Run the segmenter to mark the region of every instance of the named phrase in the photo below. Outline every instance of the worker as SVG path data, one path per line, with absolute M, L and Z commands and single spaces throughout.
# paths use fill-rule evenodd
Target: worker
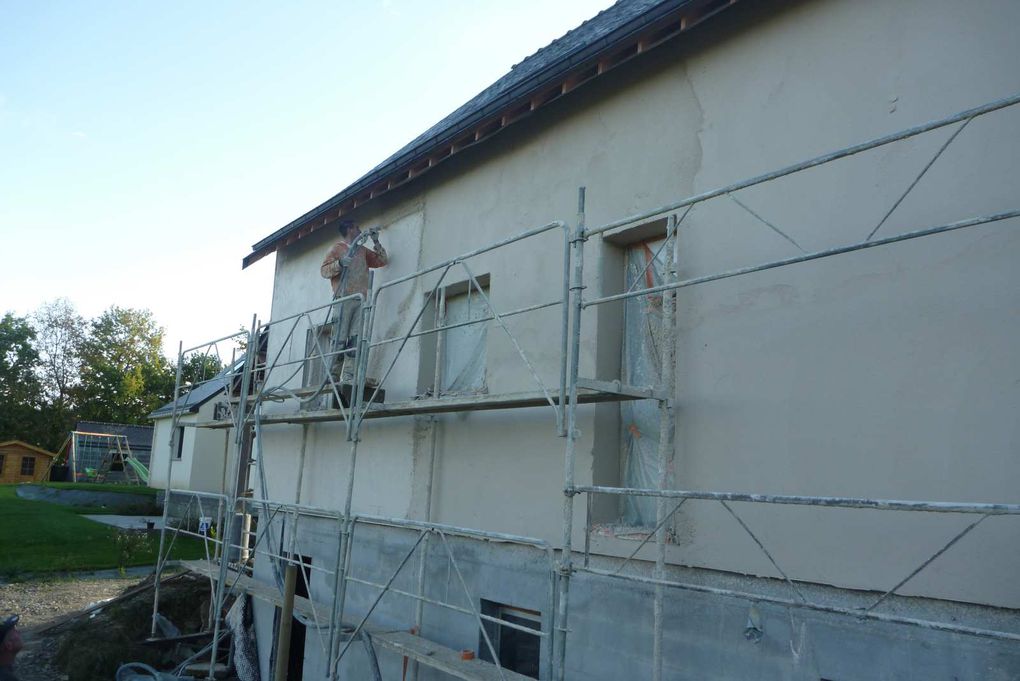
M 23 649 L 23 642 L 20 634 L 16 628 L 19 619 L 18 615 L 12 615 L 0 622 L 0 681 L 18 681 L 13 670 L 16 655 Z
M 327 252 L 320 269 L 321 276 L 330 280 L 334 300 L 355 294 L 368 298 L 369 268 L 379 268 L 388 264 L 388 254 L 379 241 L 379 229 L 368 230 L 367 236 L 373 243 L 371 250 L 365 247 L 366 236 L 353 220 L 340 220 L 338 224 L 340 239 Z M 361 300 L 354 299 L 332 306 L 331 354 L 356 349 L 361 325 Z M 333 354 L 331 370 L 334 380 L 339 379 L 341 383 L 353 383 L 354 352 L 344 352 L 344 354 Z

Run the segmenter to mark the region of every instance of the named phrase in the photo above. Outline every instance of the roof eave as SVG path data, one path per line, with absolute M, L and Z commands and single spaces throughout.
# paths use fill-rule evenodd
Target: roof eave
M 156 410 L 147 415 L 148 419 L 153 420 L 161 418 L 173 416 L 175 411 L 173 408 L 165 410 Z M 198 412 L 201 405 L 209 399 L 192 406 L 183 407 L 176 410 L 177 414 L 193 414 Z
M 310 234 L 384 194 L 417 178 L 461 151 L 474 146 L 620 65 L 673 39 L 733 4 L 738 0 L 672 0 L 657 5 L 603 37 L 552 63 L 499 98 L 465 115 L 387 164 L 372 171 L 330 199 L 284 226 L 252 246 L 252 252 L 243 259 L 241 268 L 246 268 L 263 257 Z

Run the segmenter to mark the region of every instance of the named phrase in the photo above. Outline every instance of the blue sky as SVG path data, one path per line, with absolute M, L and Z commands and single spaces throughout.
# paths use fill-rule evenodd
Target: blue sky
M 269 315 L 273 257 L 242 271 L 239 263 L 254 242 L 331 196 L 538 49 L 612 3 L 608 0 L 485 2 L 387 0 L 372 2 L 28 2 L 0 0 L 0 251 L 6 256 L 0 278 L 0 310 L 25 314 L 60 295 L 70 298 L 87 317 L 114 305 L 149 308 L 168 330 L 168 349 L 200 342 L 250 323 L 251 314 Z

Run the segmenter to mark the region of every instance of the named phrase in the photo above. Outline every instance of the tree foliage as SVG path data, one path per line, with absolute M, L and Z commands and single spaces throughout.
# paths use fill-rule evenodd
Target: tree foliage
M 0 321 L 0 440 L 15 439 L 37 442 L 41 439 L 43 427 L 43 391 L 37 372 L 40 362 L 39 354 L 34 345 L 36 333 L 27 319 L 7 312 Z
M 182 360 L 181 373 L 181 386 L 190 385 L 194 386 L 207 381 L 215 376 L 226 366 L 215 352 L 197 352 L 190 354 Z
M 177 366 L 163 354 L 164 332 L 150 311 L 112 306 L 95 319 L 86 321 L 69 300 L 61 298 L 44 304 L 29 317 L 20 317 L 9 311 L 0 320 L 0 439 L 20 439 L 56 452 L 78 420 L 148 425 L 148 413 L 172 400 Z M 216 352 L 197 352 L 185 357 L 182 367 L 181 386 L 195 385 L 214 376 L 225 367 Z
M 75 391 L 79 417 L 83 419 L 121 423 L 146 423 L 147 414 L 173 397 L 174 369 L 162 352 L 164 330 L 157 324 L 149 311 L 113 306 L 91 322 L 88 334 L 81 346 L 80 382 Z
M 55 405 L 62 408 L 69 407 L 70 394 L 79 382 L 81 348 L 86 336 L 86 323 L 73 304 L 64 297 L 41 305 L 31 317 L 36 333 L 36 346 L 40 357 L 40 377 L 47 396 Z
M 40 445 L 52 451 L 60 447 L 68 431 L 74 428 L 75 420 L 74 392 L 80 381 L 80 354 L 87 330 L 86 323 L 73 304 L 65 297 L 44 304 L 30 316 L 36 333 L 35 345 L 40 357 L 38 372 L 47 404 L 42 415 L 45 434 Z

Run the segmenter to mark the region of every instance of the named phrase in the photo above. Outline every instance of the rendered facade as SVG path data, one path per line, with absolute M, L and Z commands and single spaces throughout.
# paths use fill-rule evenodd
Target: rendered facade
M 702 23 L 626 60 L 524 117 L 399 183 L 314 212 L 256 245 L 254 255 L 277 254 L 268 357 L 292 363 L 264 380 L 286 375 L 290 398 L 259 403 L 255 497 L 342 511 L 351 484 L 351 513 L 530 537 L 537 543 L 434 536 L 389 586 L 459 607 L 422 606 L 359 581 L 347 585 L 344 621 L 366 619 L 376 630 L 419 629 L 448 649 L 507 652 L 509 669 L 541 678 L 1010 679 L 1020 675 L 1019 523 L 1015 513 L 901 513 L 855 508 L 640 498 L 605 490 L 623 487 L 939 502 L 1016 503 L 1020 351 L 1018 193 L 1020 109 L 1010 104 L 907 139 L 611 228 L 603 226 L 703 192 L 1017 94 L 1019 5 L 1003 0 L 977 3 L 807 1 L 715 3 Z M 380 225 L 390 264 L 376 273 L 367 377 L 384 381 L 385 404 L 409 404 L 404 413 L 364 420 L 354 466 L 343 420 L 308 415 L 336 404 L 297 405 L 314 388 L 314 340 L 328 320 L 330 291 L 318 268 L 335 235 L 336 207 L 366 226 Z M 670 357 L 675 384 L 669 401 L 611 399 L 578 405 L 568 464 L 573 476 L 572 524 L 564 537 L 564 427 L 550 406 L 415 414 L 414 403 L 439 397 L 488 399 L 562 387 L 564 282 L 588 301 L 670 281 L 669 252 L 676 253 L 676 280 L 687 280 L 993 214 L 973 227 L 677 289 L 674 302 L 658 293 L 587 306 L 579 318 L 578 376 L 656 390 Z M 368 519 L 348 546 L 350 573 L 385 581 L 422 536 Z M 279 547 L 314 568 L 335 564 L 339 538 L 336 519 L 313 519 L 283 532 Z M 350 648 L 305 621 L 298 654 L 302 678 L 327 678 L 329 651 Z M 275 606 L 259 602 L 255 618 L 264 677 L 270 673 L 278 624 Z M 634 574 L 632 582 L 569 567 L 569 619 L 562 619 L 564 544 L 569 536 L 575 566 Z M 336 603 L 333 576 L 310 569 L 304 596 L 317 603 Z M 445 267 L 428 268 L 555 221 L 565 224 Z M 366 678 L 370 658 L 358 643 L 338 666 L 350 678 Z M 468 333 L 456 324 L 488 316 L 490 307 L 503 312 L 528 309 Z M 692 3 L 621 3 L 635 18 Z M 254 578 L 270 586 L 280 578 L 271 561 L 256 559 Z M 379 652 L 384 679 L 400 676 L 404 658 Z M 585 242 L 576 241 L 579 187 L 584 187 Z M 481 636 L 473 611 L 517 626 L 492 626 Z M 520 632 L 537 627 L 543 634 L 532 649 Z M 449 678 L 423 663 L 419 678 Z M 905 622 L 953 621 L 953 630 Z M 672 332 L 657 331 L 666 313 L 676 320 Z M 887 620 L 848 615 L 862 611 L 888 614 Z M 456 328 L 423 336 L 436 322 Z M 879 607 L 872 603 L 909 576 Z M 558 670 L 556 637 L 566 644 Z

